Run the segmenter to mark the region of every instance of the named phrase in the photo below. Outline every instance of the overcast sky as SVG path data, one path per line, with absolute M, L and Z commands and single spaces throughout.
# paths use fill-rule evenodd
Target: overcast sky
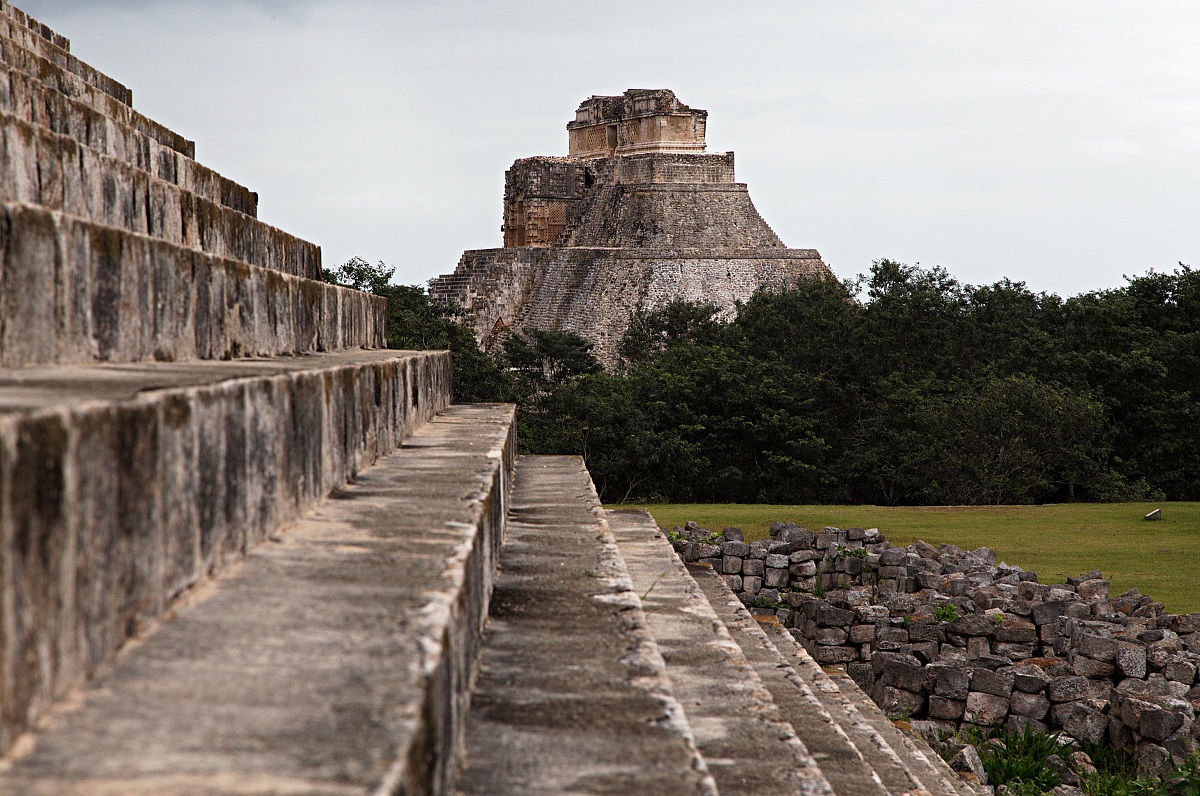
M 792 248 L 817 248 L 839 277 L 862 273 L 878 257 L 945 267 L 962 281 L 979 284 L 1007 277 L 1065 295 L 1121 285 L 1123 276 L 1200 262 L 1200 4 L 1193 2 L 853 2 L 849 0 L 713 2 L 518 0 L 17 0 L 17 5 L 71 39 L 73 53 L 132 88 L 135 108 L 197 142 L 198 160 L 260 193 L 260 218 L 322 246 L 327 267 L 356 255 L 397 266 L 397 282 L 418 283 L 453 269 L 463 249 L 499 246 L 504 170 L 519 156 L 566 154 L 565 125 L 582 99 L 632 88 L 672 88 L 686 104 L 709 110 L 709 151 L 736 151 L 738 174 L 762 215 Z

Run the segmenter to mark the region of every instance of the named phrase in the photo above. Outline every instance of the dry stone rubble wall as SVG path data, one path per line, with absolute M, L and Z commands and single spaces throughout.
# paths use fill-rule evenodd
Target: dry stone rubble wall
M 815 532 L 787 523 L 773 523 L 770 540 L 748 542 L 735 527 L 714 535 L 691 524 L 674 532 L 674 547 L 685 561 L 711 564 L 752 611 L 774 614 L 822 665 L 841 665 L 886 712 L 924 721 L 923 729 L 953 731 L 965 727 L 1050 730 L 1083 742 L 1134 749 L 1144 770 L 1157 774 L 1193 755 L 1200 744 L 1200 613 L 1176 615 L 1134 588 L 1115 596 L 1098 570 L 1057 584 L 1042 584 L 1035 573 L 1002 563 L 988 547 L 970 551 L 918 542 L 905 548 L 892 547 L 877 529 L 827 527 Z

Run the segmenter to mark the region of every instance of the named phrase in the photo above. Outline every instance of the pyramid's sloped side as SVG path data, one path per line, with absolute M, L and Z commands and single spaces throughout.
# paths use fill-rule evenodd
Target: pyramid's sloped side
M 632 248 L 573 247 L 569 248 L 518 248 L 466 251 L 456 271 L 433 282 L 433 298 L 464 309 L 464 321 L 482 342 L 498 340 L 503 332 L 525 329 L 574 332 L 591 342 L 601 363 L 610 368 L 617 364 L 617 350 L 633 314 L 639 310 L 655 310 L 677 300 L 713 303 L 729 318 L 738 302 L 746 302 L 757 290 L 783 288 L 801 279 L 827 277 L 831 274 L 815 250 L 775 249 L 740 249 L 718 254 L 700 248 L 683 250 Z
M 576 247 L 607 247 L 666 250 L 695 250 L 715 254 L 752 249 L 785 249 L 783 242 L 759 215 L 744 184 L 644 184 L 604 186 L 568 238 L 566 245 Z

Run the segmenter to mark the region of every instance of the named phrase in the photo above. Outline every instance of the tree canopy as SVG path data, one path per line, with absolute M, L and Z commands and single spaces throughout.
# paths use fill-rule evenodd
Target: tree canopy
M 521 405 L 519 438 L 522 452 L 582 454 L 605 501 L 635 500 L 916 504 L 1026 503 L 1071 500 L 1200 499 L 1200 275 L 1189 266 L 1127 279 L 1126 286 L 1062 299 L 1005 279 L 987 286 L 963 285 L 945 271 L 881 260 L 857 280 L 811 279 L 788 289 L 759 291 L 726 321 L 712 305 L 680 302 L 634 316 L 619 348 L 620 366 L 613 374 L 600 369 L 586 342 L 575 335 L 540 331 L 510 335 L 490 355 L 480 351 L 472 334 L 455 322 L 454 311 L 432 305 L 422 288 L 388 285 L 391 271 L 353 260 L 330 277 L 389 297 L 389 343 L 396 347 L 452 349 L 456 400 L 513 400 Z

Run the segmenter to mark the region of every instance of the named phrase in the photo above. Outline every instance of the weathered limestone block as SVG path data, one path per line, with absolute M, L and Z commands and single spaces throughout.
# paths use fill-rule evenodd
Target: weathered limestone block
M 798 544 L 802 548 L 811 548 L 815 540 L 815 535 L 812 531 L 793 525 L 782 530 L 779 538 L 785 542 Z
M 839 646 L 846 643 L 848 634 L 840 628 L 831 628 L 819 627 L 816 631 L 814 638 L 817 644 L 829 646 Z
M 990 656 L 992 651 L 988 638 L 981 636 L 967 638 L 967 655 L 969 659 L 974 660 Z
M 1035 605 L 1032 610 L 1032 618 L 1035 623 L 1040 626 L 1053 624 L 1057 618 L 1063 615 L 1067 603 L 1063 600 L 1049 600 Z
M 1142 645 L 1126 641 L 1118 641 L 1114 658 L 1114 662 L 1119 673 L 1128 678 L 1145 678 L 1147 674 L 1147 657 L 1146 648 Z
M 998 672 L 1011 674 L 1013 678 L 1013 686 L 1014 690 L 1030 693 L 1039 693 L 1045 690 L 1052 678 L 1042 667 L 1030 664 L 1001 668 Z
M 1007 698 L 981 692 L 972 691 L 967 695 L 963 720 L 981 726 L 997 726 L 1003 723 L 1009 712 L 1010 702 Z
M 1016 714 L 1011 713 L 1005 723 L 1005 728 L 1008 732 L 1016 734 L 1022 734 L 1028 729 L 1033 732 L 1049 733 L 1049 727 L 1041 721 Z
M 938 696 L 935 694 L 928 697 L 928 715 L 932 718 L 945 719 L 955 721 L 961 721 L 964 713 L 966 704 L 965 700 L 956 700 Z
M 1019 644 L 1031 644 L 1037 641 L 1037 629 L 1033 623 L 1014 619 L 1008 619 L 996 627 L 994 632 L 996 641 Z
M 980 786 L 987 784 L 987 774 L 976 748 L 970 745 L 966 745 L 953 756 L 948 763 L 953 771 L 971 774 Z
M 743 575 L 747 575 L 763 577 L 765 569 L 764 561 L 748 558 L 740 562 L 740 570 Z
M 1076 591 L 1080 598 L 1087 600 L 1102 600 L 1107 598 L 1109 594 L 1110 585 L 1108 581 L 1097 578 L 1088 580 L 1082 582 L 1076 587 Z
M 789 579 L 789 572 L 785 569 L 768 568 L 764 577 L 764 582 L 767 587 L 776 588 L 782 588 L 787 586 Z
M 1195 681 L 1197 669 L 1195 664 L 1180 655 L 1175 655 L 1170 657 L 1162 669 L 1162 673 L 1167 680 L 1184 683 L 1190 686 Z
M 958 700 L 965 700 L 969 691 L 970 673 L 967 669 L 951 665 L 938 668 L 935 686 L 933 690 L 935 694 L 946 698 Z
M 889 619 L 890 613 L 887 607 L 883 605 L 858 605 L 853 608 L 853 613 L 855 621 L 859 623 L 875 623 Z
M 890 715 L 913 716 L 918 714 L 925 708 L 925 697 L 922 693 L 907 690 L 883 684 L 877 681 L 872 697 L 881 710 Z
M 850 643 L 857 644 L 871 643 L 876 639 L 876 629 L 874 625 L 855 624 L 849 627 L 848 635 Z
M 750 548 L 747 544 L 739 540 L 725 541 L 721 546 L 723 555 L 728 557 L 745 558 L 749 556 Z
M 982 614 L 969 614 L 946 624 L 946 630 L 948 634 L 966 637 L 985 637 L 993 635 L 997 624 L 989 617 Z
M 1036 645 L 1032 644 L 1021 644 L 996 642 L 992 644 L 992 651 L 995 655 L 1006 658 L 1013 661 L 1026 659 L 1033 656 L 1036 650 Z
M 743 559 L 733 555 L 725 554 L 722 560 L 722 573 L 729 575 L 742 574 Z
M 1164 741 L 1182 727 L 1186 721 L 1190 725 L 1190 720 L 1186 714 L 1190 712 L 1190 706 L 1183 705 L 1170 705 L 1161 707 L 1155 706 L 1147 708 L 1141 712 L 1138 731 L 1141 736 L 1155 741 Z
M 1120 700 L 1120 717 L 1123 724 L 1137 734 L 1141 734 L 1141 721 L 1144 714 L 1157 708 L 1152 702 L 1136 697 L 1127 695 Z
M 1061 724 L 1066 732 L 1076 739 L 1089 743 L 1098 744 L 1103 740 L 1107 732 L 1108 724 L 1108 719 L 1102 712 L 1083 702 L 1072 702 L 1055 706 L 1056 718 Z
M 1011 693 L 1010 708 L 1013 713 L 1040 721 L 1047 715 L 1051 702 L 1040 694 L 1036 694 L 1019 691 L 1015 691 Z
M 1082 676 L 1062 676 L 1053 678 L 1047 687 L 1047 697 L 1054 702 L 1069 702 L 1087 698 L 1088 694 L 1088 688 L 1087 679 Z
M 813 654 L 814 659 L 819 663 L 823 665 L 829 665 L 849 662 L 858 659 L 858 652 L 854 647 L 840 646 L 818 646 Z
M 1164 748 L 1149 741 L 1142 741 L 1137 745 L 1136 757 L 1139 770 L 1145 774 L 1155 777 L 1160 777 L 1170 769 L 1172 760 L 1169 752 Z
M 945 640 L 945 630 L 943 625 L 932 621 L 916 621 L 908 624 L 907 629 L 910 641 L 917 642 L 935 642 L 940 643 Z
M 995 672 L 986 669 L 978 668 L 971 673 L 970 686 L 971 690 L 1007 698 L 1012 693 L 1014 681 L 1013 675 L 1009 673 Z
M 1081 655 L 1076 655 L 1072 662 L 1072 667 L 1074 672 L 1079 675 L 1089 679 L 1105 679 L 1111 677 L 1115 669 L 1113 664 L 1096 661 Z
M 1086 633 L 1080 633 L 1075 643 L 1077 652 L 1096 661 L 1105 662 L 1112 662 L 1116 658 L 1117 642 L 1112 639 Z
M 1162 742 L 1162 746 L 1171 754 L 1172 761 L 1177 764 L 1183 763 L 1194 756 L 1200 745 L 1194 737 L 1191 729 L 1195 724 L 1194 720 L 1190 725 L 1186 723 L 1177 731 Z
M 790 561 L 786 555 L 772 554 L 768 554 L 765 559 L 765 566 L 772 568 L 786 569 L 789 567 Z
M 821 603 L 809 603 L 813 609 L 812 617 L 820 627 L 847 627 L 853 623 L 854 613 L 850 610 L 838 608 L 823 602 Z
M 886 686 L 893 686 L 910 691 L 919 692 L 923 689 L 924 673 L 922 664 L 914 656 L 899 653 L 877 652 L 874 656 L 872 662 L 877 682 Z

